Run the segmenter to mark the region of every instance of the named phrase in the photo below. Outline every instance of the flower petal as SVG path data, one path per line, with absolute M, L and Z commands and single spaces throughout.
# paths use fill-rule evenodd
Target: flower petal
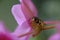
M 15 4 L 12 8 L 12 13 L 18 24 L 19 24 L 14 33 L 17 34 L 22 34 L 26 33 L 30 31 L 30 27 L 28 23 L 27 23 L 23 13 L 21 9 L 21 5 L 17 4 L 16 6 Z
M 19 4 L 15 5 L 13 5 L 12 10 L 11 10 L 14 17 L 18 24 L 20 25 L 26 20 L 24 15 L 21 9 L 21 5 Z
M 6 33 L 7 34 L 3 33 L 0 33 L 0 40 L 12 40 L 12 36 L 11 38 L 10 34 Z
M 37 12 L 36 8 L 32 2 L 30 1 L 32 0 L 21 0 L 21 4 L 22 12 L 23 10 L 25 17 L 26 15 L 26 19 L 28 19 L 28 20 L 34 16 L 36 17 L 37 16 Z
M 5 28 L 5 25 L 3 21 L 0 21 L 0 40 L 12 40 L 12 37 L 10 35 L 10 31 L 6 29 L 8 28 Z
M 29 24 L 25 21 L 25 22 L 21 24 L 23 25 L 18 25 L 18 26 L 15 31 L 14 34 L 18 35 L 17 34 L 19 35 L 27 33 L 31 31 L 31 28 Z
M 3 21 L 0 21 L 0 32 L 7 33 L 8 32 L 7 27 L 6 29 Z
M 47 39 L 50 40 L 60 40 L 60 34 L 58 33 L 57 33 L 53 35 L 49 38 Z
M 18 37 L 21 35 L 23 35 L 31 31 L 31 29 L 28 23 L 25 21 L 25 22 L 21 24 L 23 25 L 18 25 L 18 26 L 14 32 L 12 34 Z M 28 40 L 30 36 L 31 35 L 26 35 L 20 38 L 18 39 L 23 40 Z
M 59 22 L 55 24 L 55 28 L 57 33 L 60 33 L 60 23 Z
M 48 40 L 60 40 L 60 25 L 59 21 L 55 21 L 55 25 L 56 33 L 50 36 Z
M 36 17 L 37 15 L 37 10 L 35 6 L 31 0 L 21 0 L 20 1 L 22 4 L 23 2 L 24 1 L 29 8 L 33 13 Z

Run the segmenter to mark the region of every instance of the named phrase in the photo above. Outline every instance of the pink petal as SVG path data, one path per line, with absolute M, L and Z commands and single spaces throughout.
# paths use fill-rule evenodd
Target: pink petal
M 48 40 L 60 40 L 60 25 L 59 21 L 54 21 L 56 22 L 55 25 L 56 33 L 50 36 Z
M 3 21 L 0 21 L 0 32 L 6 33 L 9 32 L 7 28 L 6 29 Z
M 31 31 L 31 28 L 29 24 L 25 21 L 22 25 L 18 25 L 18 26 L 15 31 L 14 34 L 19 35 L 21 35 L 27 33 Z
M 59 33 L 55 33 L 57 34 L 52 35 L 47 39 L 49 40 L 60 40 L 60 34 Z
M 55 28 L 57 33 L 60 33 L 60 23 L 59 22 L 55 24 L 56 27 Z
M 1 32 L 0 33 L 0 40 L 20 40 L 18 37 L 8 32 L 5 33 Z
M 13 34 L 14 35 L 15 33 L 16 36 L 26 33 L 30 31 L 30 25 L 29 27 L 28 23 L 25 22 L 26 20 L 23 13 L 21 9 L 21 5 L 17 4 L 18 5 L 14 5 L 12 8 L 12 13 L 14 17 L 19 25 L 18 26 Z M 22 40 L 26 39 L 27 40 L 29 36 L 30 35 L 25 36 L 19 39 Z
M 18 37 L 18 34 L 12 33 L 12 36 L 11 37 L 15 40 L 28 40 L 30 36 L 31 35 L 27 35 L 22 37 Z
M 36 8 L 32 2 L 30 1 L 32 0 L 21 0 L 21 4 L 22 12 L 23 10 L 25 17 L 26 15 L 26 19 L 28 19 L 28 20 L 34 16 L 36 17 L 37 16 L 37 12 Z
M 4 33 L 0 33 L 0 40 L 13 40 L 10 35 Z
M 13 5 L 12 10 L 11 10 L 14 17 L 18 24 L 20 25 L 26 20 L 24 15 L 21 9 L 21 5 L 19 4 L 15 5 Z
M 6 31 L 4 29 L 4 24 L 1 20 L 0 23 L 0 32 L 2 31 Z
M 0 22 L 0 40 L 28 40 L 28 37 L 30 36 L 25 36 L 21 38 L 19 38 L 15 35 L 11 34 L 5 27 L 4 23 L 1 21 Z
M 27 20 L 28 20 L 34 16 L 37 16 L 37 11 L 35 7 L 32 3 L 31 1 L 28 1 L 26 0 L 24 1 L 26 4 L 25 6 L 22 1 L 20 5 L 19 4 L 13 6 L 11 11 L 12 11 L 12 13 L 18 24 L 18 26 L 13 34 L 17 36 L 17 35 L 21 35 L 27 33 L 31 31 L 30 25 L 27 23 Z M 25 39 L 27 40 L 28 38 L 27 37 L 29 37 L 29 35 L 26 35 L 25 37 L 22 38 L 20 38 L 20 40 L 24 40 Z M 26 6 L 28 6 L 26 7 Z M 26 20 L 26 19 L 28 19 Z M 28 2 L 28 3 L 27 2 Z M 29 4 L 29 5 L 28 5 Z
M 5 25 L 3 21 L 0 21 L 0 40 L 12 40 L 12 37 L 10 35 L 10 31 L 8 31 L 5 27 Z
M 25 22 L 21 24 L 23 25 L 18 25 L 18 26 L 14 32 L 12 34 L 17 36 L 17 37 L 21 35 L 25 34 L 31 31 L 31 29 L 28 23 L 25 21 Z M 31 35 L 26 35 L 20 38 L 18 39 L 23 40 L 28 40 L 30 36 Z
M 24 1 L 29 8 L 33 13 L 36 17 L 37 15 L 37 10 L 35 6 L 31 0 L 21 0 L 20 1 L 22 5 L 23 1 Z

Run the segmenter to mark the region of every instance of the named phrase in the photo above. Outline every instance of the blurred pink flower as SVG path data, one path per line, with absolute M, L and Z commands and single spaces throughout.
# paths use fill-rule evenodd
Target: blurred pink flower
M 26 40 L 30 38 L 29 37 L 30 35 L 26 34 L 26 33 L 27 33 L 31 34 L 29 33 L 31 30 L 31 28 L 28 22 L 30 22 L 28 20 L 34 16 L 37 16 L 37 11 L 34 5 L 31 1 L 32 0 L 19 0 L 20 2 L 20 4 L 13 5 L 12 9 L 11 12 L 12 10 L 12 15 L 13 15 L 18 25 L 18 26 L 13 33 L 15 35 L 16 35 L 20 36 L 21 34 L 23 37 L 22 36 L 23 40 L 25 37 Z M 23 35 L 25 34 L 27 35 L 24 36 Z
M 29 24 L 29 22 L 30 18 L 35 17 L 37 17 L 37 10 L 33 3 L 32 4 L 31 0 L 19 0 L 20 2 L 20 4 L 13 5 L 12 10 L 11 10 L 13 15 L 15 19 L 18 24 L 18 26 L 14 32 L 13 34 L 18 35 L 22 35 L 24 37 L 22 38 L 27 38 L 28 39 L 30 35 L 27 35 L 26 32 L 27 33 L 31 32 L 31 28 Z M 47 24 L 54 24 L 56 22 L 54 21 L 43 21 Z M 26 34 L 25 37 L 24 34 Z
M 56 23 L 55 27 L 56 31 L 56 33 L 52 35 L 47 39 L 50 40 L 60 40 L 60 23 L 58 23 L 60 22 Z
M 22 37 L 18 37 L 21 35 L 23 35 L 31 31 L 30 25 L 29 25 L 27 20 L 28 20 L 34 16 L 38 15 L 37 14 L 36 15 L 37 11 L 34 5 L 31 1 L 32 0 L 24 0 L 26 1 L 22 0 L 18 0 L 21 1 L 21 4 L 13 5 L 12 10 L 11 10 L 14 17 L 18 24 L 18 25 L 14 32 L 12 32 L 12 33 L 5 29 L 5 24 L 4 26 L 3 22 L 0 22 L 0 40 L 28 40 L 30 35 L 26 35 Z
M 8 31 L 5 27 L 4 23 L 1 21 L 0 22 L 0 40 L 19 40 L 19 38 L 15 36 L 12 35 L 11 32 Z
M 0 22 L 0 40 L 28 40 L 28 37 L 30 36 L 25 36 L 20 38 L 18 34 L 24 34 L 22 33 L 28 32 L 29 28 L 27 29 L 22 27 L 26 27 L 25 26 L 25 24 L 26 24 L 27 25 L 26 26 L 30 26 L 27 24 L 26 23 L 25 21 L 25 23 L 24 25 L 24 22 L 22 26 L 21 24 L 20 30 L 17 31 L 15 32 L 11 32 L 6 28 L 4 23 L 1 21 Z M 22 28 L 25 30 L 27 31 L 23 31 Z M 20 31 L 20 33 L 18 32 Z
M 18 25 L 14 32 L 10 32 L 10 31 L 6 29 L 4 23 L 0 21 L 0 40 L 28 40 L 30 36 L 30 34 L 26 34 L 27 33 L 31 32 L 31 28 L 28 22 L 29 22 L 30 18 L 35 17 L 37 17 L 37 10 L 33 3 L 32 4 L 31 0 L 19 0 L 20 2 L 20 4 L 13 5 L 12 10 L 11 10 L 14 17 Z M 45 21 L 46 24 L 54 24 L 54 22 L 52 21 Z M 24 35 L 25 34 L 25 37 Z M 22 37 L 19 37 L 20 36 Z

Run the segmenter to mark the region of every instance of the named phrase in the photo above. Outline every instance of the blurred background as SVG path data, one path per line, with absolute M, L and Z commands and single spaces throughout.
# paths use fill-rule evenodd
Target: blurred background
M 60 20 L 60 1 L 58 0 L 32 0 L 33 2 L 36 6 L 38 10 L 38 14 L 39 18 L 45 21 L 46 20 Z M 18 25 L 17 24 L 11 13 L 11 9 L 12 5 L 17 4 L 20 2 L 17 0 L 0 0 L 0 20 L 3 20 L 8 28 L 13 32 L 14 28 Z M 48 30 L 42 31 L 38 36 L 34 38 L 30 38 L 30 40 L 47 40 L 49 36 L 55 32 L 54 30 L 56 29 L 50 29 Z

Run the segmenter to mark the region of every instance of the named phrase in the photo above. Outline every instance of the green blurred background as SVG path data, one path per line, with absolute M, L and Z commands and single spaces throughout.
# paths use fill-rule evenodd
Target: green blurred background
M 60 1 L 58 0 L 32 0 L 36 6 L 38 10 L 38 11 L 39 16 L 38 14 L 39 18 L 45 21 L 46 20 L 60 20 Z M 18 25 L 17 24 L 11 13 L 11 9 L 12 5 L 17 4 L 20 2 L 17 0 L 0 0 L 0 20 L 3 20 L 8 28 L 13 32 L 14 28 Z M 51 30 L 46 30 L 41 32 L 38 36 L 34 38 L 30 38 L 30 40 L 47 40 L 49 36 L 55 32 L 54 29 L 49 29 Z

